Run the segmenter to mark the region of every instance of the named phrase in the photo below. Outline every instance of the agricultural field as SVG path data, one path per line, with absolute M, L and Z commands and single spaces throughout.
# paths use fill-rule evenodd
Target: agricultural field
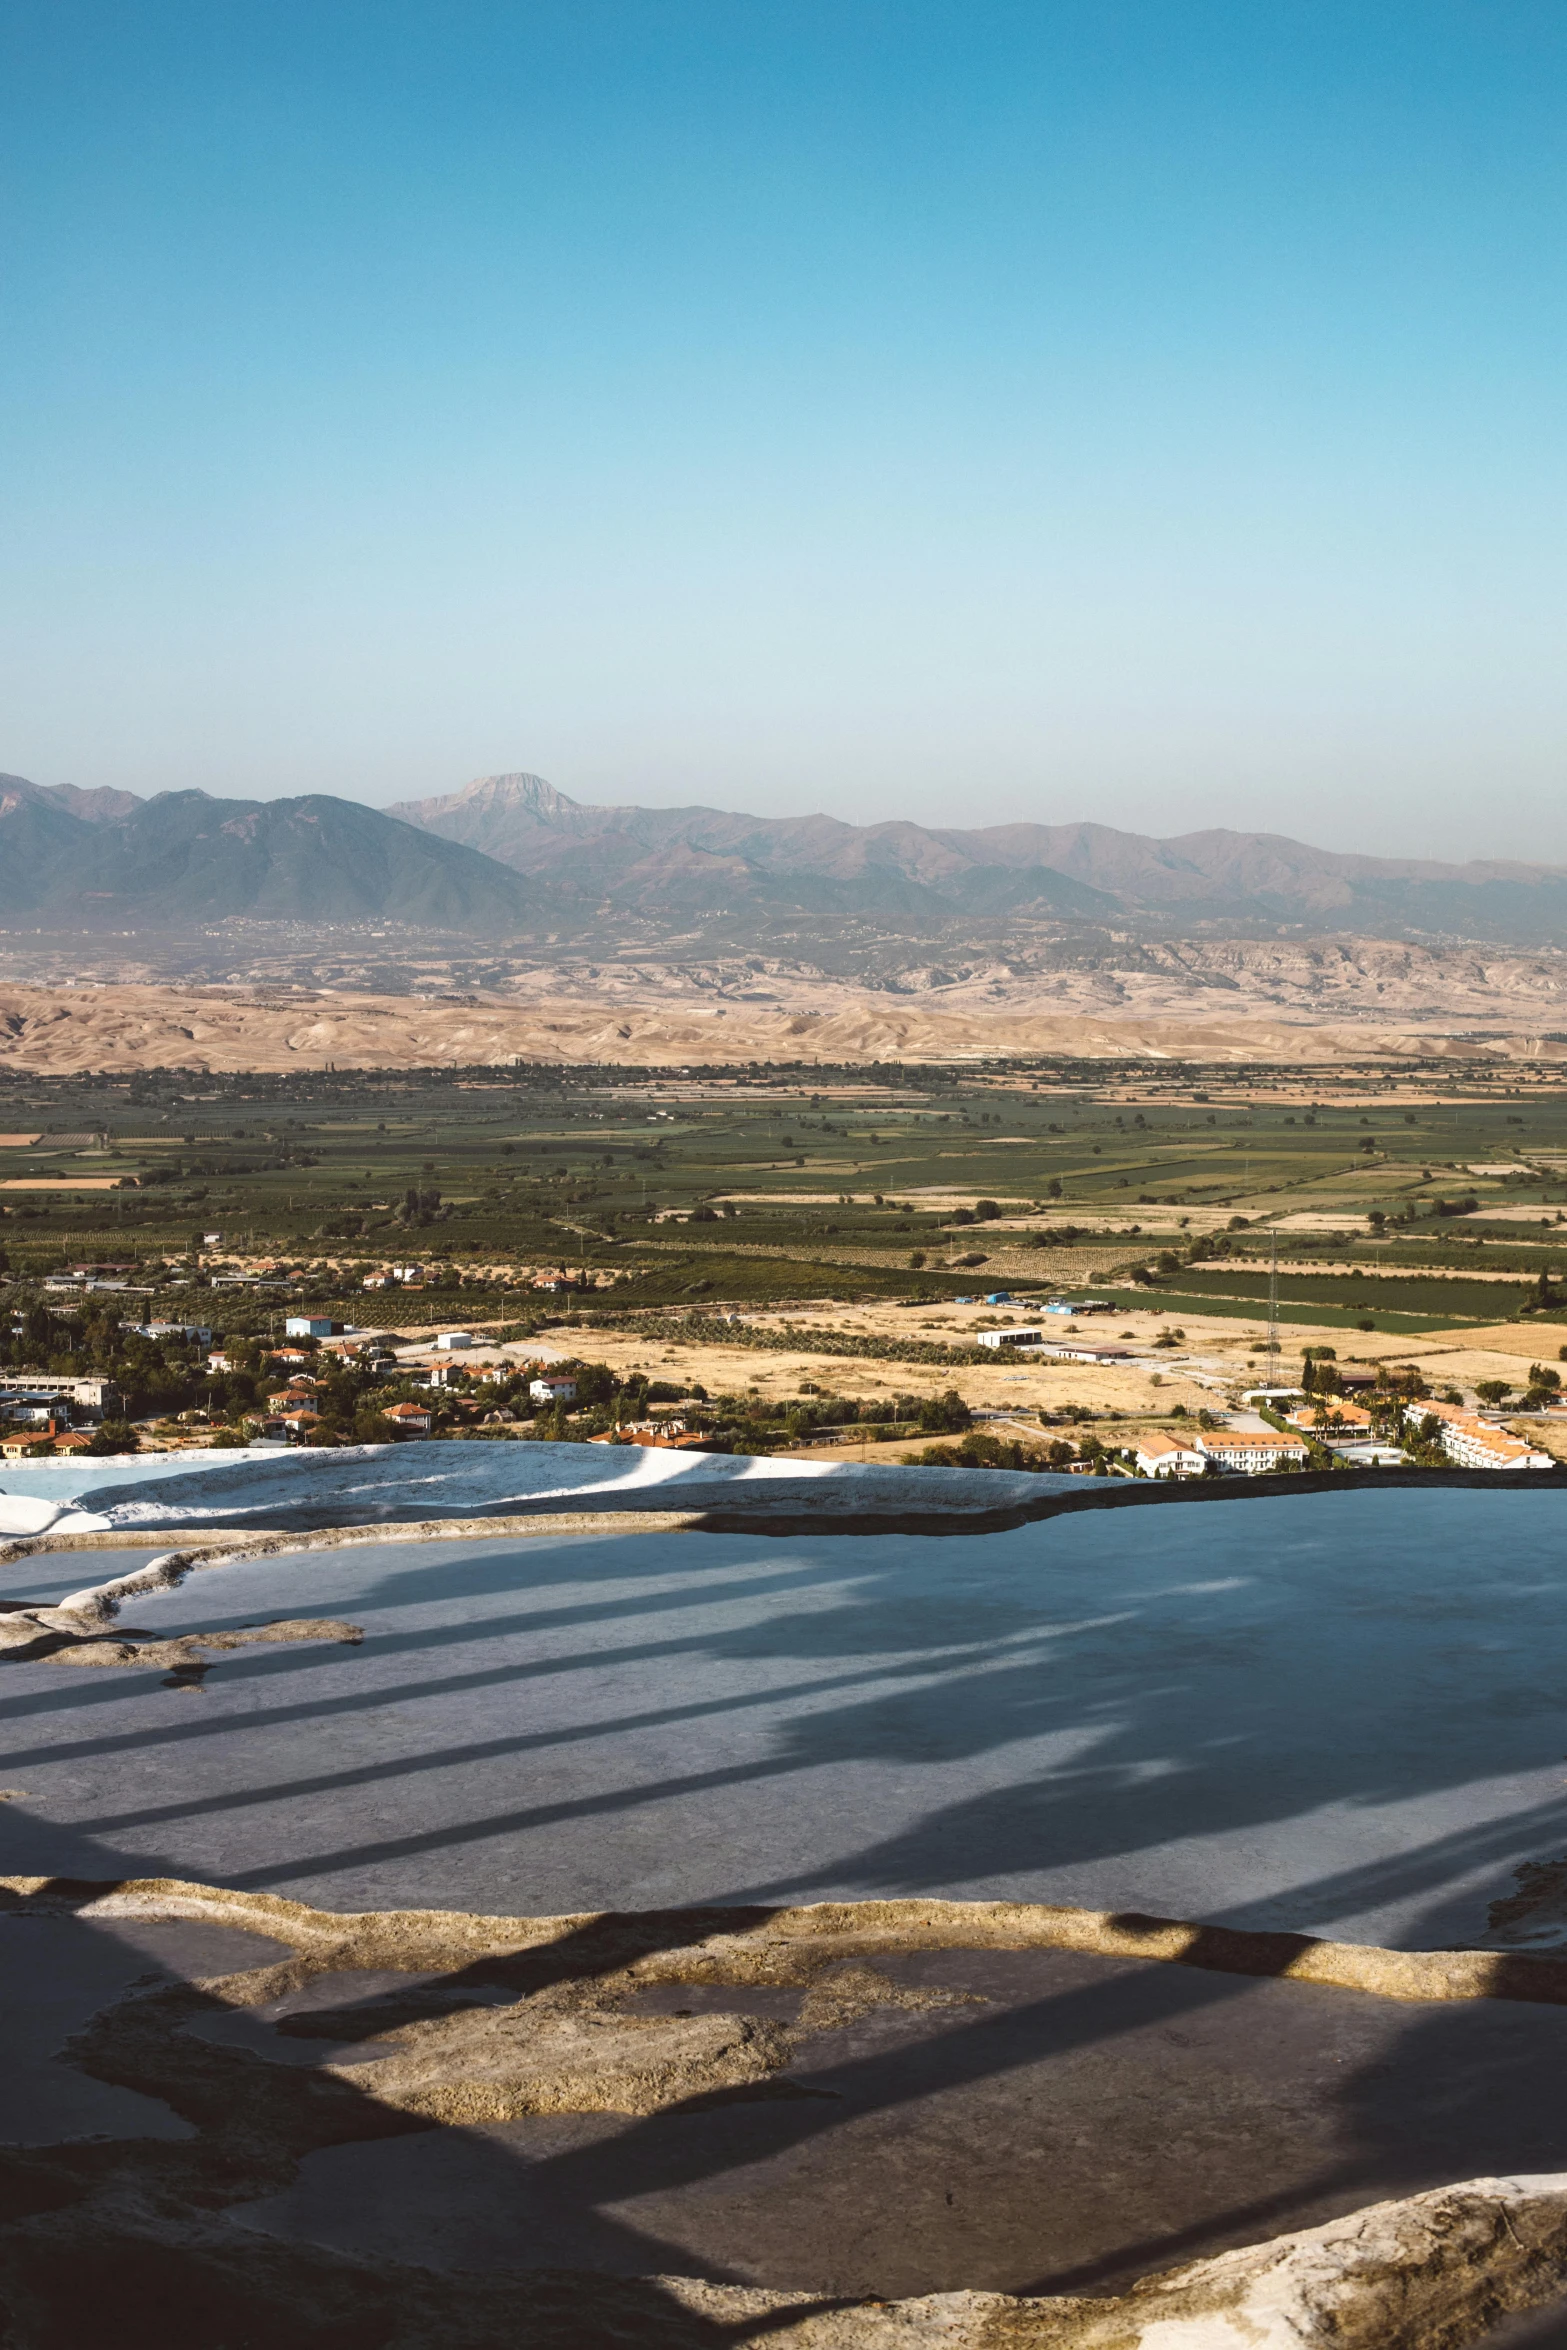
M 1248 1325 L 1265 1315 L 1271 1278 L 1284 1325 L 1422 1335 L 1551 1308 L 1567 1265 L 1567 1088 L 1550 1076 L 1480 1063 L 1464 1078 L 1445 1068 L 1340 1072 L 1035 1066 L 649 1072 L 542 1068 L 214 1077 L 165 1070 L 117 1079 L 7 1079 L 0 1101 L 0 1225 L 12 1275 L 25 1282 L 95 1259 L 133 1268 L 152 1281 L 264 1271 L 352 1314 L 381 1267 L 415 1264 L 424 1286 L 398 1294 L 399 1319 L 449 1319 L 454 1289 L 514 1320 L 701 1310 L 945 1303 L 1002 1286 L 1021 1302 L 1042 1292 L 1095 1290 L 1113 1303 Z M 220 1319 L 257 1328 L 264 1301 L 231 1289 Z M 580 1286 L 550 1307 L 534 1284 L 565 1272 Z

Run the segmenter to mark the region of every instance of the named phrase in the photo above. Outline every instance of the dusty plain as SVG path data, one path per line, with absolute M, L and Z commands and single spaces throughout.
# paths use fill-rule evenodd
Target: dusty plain
M 11 982 L 0 991 L 0 1065 L 56 1074 L 178 1066 L 216 1071 L 445 1066 L 522 1061 L 674 1067 L 750 1060 L 837 1064 L 1053 1054 L 1082 1059 L 1333 1066 L 1366 1058 L 1466 1060 L 1480 1043 L 1503 1057 L 1551 1065 L 1567 1057 L 1567 959 L 1559 953 L 1348 940 L 1065 941 L 947 962 L 886 960 L 872 983 L 807 960 L 669 953 L 588 961 L 499 951 L 480 958 L 414 954 L 397 994 L 352 985 L 348 971 L 376 966 L 363 938 L 346 939 L 334 962 L 329 932 L 276 964 L 308 978 L 226 977 L 193 985 L 117 976 L 104 943 L 86 938 L 45 951 L 28 935 L 5 940 Z M 214 932 L 186 963 L 226 965 Z M 230 944 L 244 971 L 251 941 L 241 925 Z M 30 966 L 51 984 L 26 984 Z

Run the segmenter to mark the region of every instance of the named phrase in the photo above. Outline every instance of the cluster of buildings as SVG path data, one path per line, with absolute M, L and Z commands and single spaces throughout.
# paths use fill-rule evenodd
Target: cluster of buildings
M 1137 1468 L 1148 1477 L 1203 1476 L 1211 1468 L 1258 1475 L 1289 1466 L 1303 1466 L 1308 1456 L 1308 1446 L 1301 1437 L 1269 1430 L 1223 1430 L 1197 1432 L 1190 1440 L 1153 1432 L 1139 1440 L 1134 1457 Z
M 595 1275 L 583 1270 L 573 1272 L 562 1266 L 539 1270 L 531 1275 L 508 1268 L 508 1280 L 555 1296 L 600 1287 L 614 1280 L 615 1274 Z M 383 1265 L 362 1277 L 362 1288 L 372 1291 L 395 1289 L 423 1289 L 430 1269 L 418 1263 Z
M 1258 1474 L 1307 1465 L 1310 1448 L 1308 1438 L 1354 1460 L 1398 1460 L 1397 1447 L 1374 1445 L 1372 1415 L 1360 1406 L 1335 1399 L 1329 1404 L 1307 1400 L 1282 1413 L 1283 1428 L 1201 1430 L 1188 1439 L 1155 1432 L 1140 1439 L 1134 1456 L 1138 1470 L 1149 1478 L 1202 1476 L 1211 1468 L 1243 1474 Z M 1422 1401 L 1405 1409 L 1406 1426 L 1434 1419 L 1443 1449 L 1455 1466 L 1490 1471 L 1549 1469 L 1555 1465 L 1551 1456 L 1466 1408 Z
M 319 1338 L 320 1355 L 286 1347 L 271 1352 L 268 1362 L 287 1373 L 287 1382 L 266 1396 L 264 1408 L 246 1416 L 258 1442 L 304 1443 L 320 1423 L 319 1395 L 322 1383 L 309 1366 L 323 1357 L 336 1357 L 379 1376 L 394 1372 L 435 1394 L 447 1389 L 502 1384 L 527 1371 L 529 1399 L 542 1407 L 576 1400 L 576 1379 L 544 1363 L 520 1364 L 506 1357 L 471 1367 L 462 1359 L 477 1343 L 472 1332 L 457 1329 L 436 1334 L 429 1357 L 398 1355 L 381 1333 L 347 1333 L 321 1316 L 289 1318 L 287 1334 Z M 434 1431 L 438 1406 L 434 1400 L 405 1399 L 382 1407 L 380 1414 L 388 1440 L 429 1437 Z M 214 1371 L 229 1368 L 226 1356 L 213 1354 L 208 1365 Z
M 1054 1338 L 1044 1328 L 1009 1327 L 976 1333 L 975 1344 L 994 1352 L 1017 1351 L 1048 1359 L 1093 1364 L 1111 1364 L 1135 1360 L 1130 1350 L 1116 1346 L 1098 1344 L 1085 1338 Z
M 100 1377 L 75 1378 L 39 1373 L 0 1373 L 0 1457 L 10 1460 L 24 1457 L 34 1447 L 49 1442 L 59 1454 L 88 1451 L 96 1428 L 103 1420 L 123 1416 L 123 1398 L 113 1380 Z
M 1529 1446 L 1525 1441 L 1462 1407 L 1421 1401 L 1409 1414 L 1418 1422 L 1431 1418 L 1437 1423 L 1437 1434 L 1445 1453 L 1456 1465 L 1481 1469 L 1512 1470 L 1553 1467 L 1552 1455 Z

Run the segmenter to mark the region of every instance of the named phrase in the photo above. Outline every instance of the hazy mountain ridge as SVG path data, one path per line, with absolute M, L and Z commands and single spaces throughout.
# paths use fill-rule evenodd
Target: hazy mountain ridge
M 97 796 L 0 777 L 0 921 L 28 916 L 109 929 L 171 927 L 238 916 L 339 923 L 378 918 L 443 930 L 504 931 L 537 917 L 541 894 L 508 867 L 354 802 L 323 795 L 266 802 L 224 800 L 193 790 L 144 800 L 118 794 Z
M 911 942 L 944 956 L 1058 941 L 1064 953 L 1121 952 L 1112 942 L 1299 931 L 1533 947 L 1567 941 L 1567 870 L 1499 861 L 1458 865 L 1319 850 L 1281 835 L 1208 829 L 1161 840 L 1091 823 L 930 829 L 904 820 L 861 827 L 827 815 L 769 818 L 702 808 L 658 809 L 578 804 L 533 774 L 486 777 L 456 793 L 379 811 L 332 794 L 253 802 L 182 790 L 152 797 L 0 778 L 0 922 L 147 935 L 237 919 L 331 925 L 386 921 L 424 930 L 602 952 L 785 947 L 873 975 L 906 962 Z
M 928 923 L 1007 915 L 1107 921 L 1143 915 L 1374 932 L 1410 931 L 1539 944 L 1567 936 L 1567 869 L 1500 861 L 1457 864 L 1320 850 L 1282 835 L 1211 828 L 1160 840 L 1092 823 L 931 829 L 902 820 L 860 827 L 826 815 L 772 819 L 703 808 L 655 809 L 577 804 L 534 775 L 488 776 L 454 794 L 398 804 L 390 813 L 578 896 L 648 916 L 751 905 L 774 914 L 906 916 Z

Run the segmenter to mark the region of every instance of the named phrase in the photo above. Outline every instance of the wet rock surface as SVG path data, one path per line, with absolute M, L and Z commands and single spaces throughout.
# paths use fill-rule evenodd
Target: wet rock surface
M 577 2338 L 703 2344 L 764 2335 L 822 2350 L 874 2345 L 894 2308 L 905 2340 L 1131 2345 L 1173 2309 L 1232 2309 L 1214 2343 L 1270 2341 L 1257 2316 L 1308 2287 L 1347 2343 L 1370 2276 L 1387 2344 L 1460 2343 L 1518 2303 L 1557 2292 L 1567 2251 L 1567 1978 L 1551 1961 L 1490 1961 L 1532 1997 L 1493 1997 L 1463 1958 L 1424 1960 L 1427 2001 L 1292 1976 L 1291 1967 L 1348 1967 L 1408 1987 L 1408 1957 L 1070 1913 L 912 1904 L 529 1921 L 411 1912 L 346 1917 L 200 1888 L 150 1885 L 107 1896 L 13 1882 L 0 1925 L 21 2013 L 52 2024 L 62 2076 L 135 2100 L 89 2144 L 70 2121 L 0 2153 L 0 2297 L 22 2350 L 55 2350 L 55 2310 L 104 2316 L 103 2249 L 133 2268 L 151 2259 L 226 2324 L 243 2292 L 247 2344 L 549 2342 Z M 1500 2171 L 1550 2174 L 1532 2188 L 1448 2190 L 1438 2225 L 1418 2197 L 1440 2179 Z M 1414 2287 L 1433 2262 L 1450 2278 L 1440 2327 Z M 1389 2331 L 1388 2269 L 1407 2257 L 1403 2331 Z M 356 2291 L 386 2317 L 356 2334 L 344 2311 Z M 1160 1960 L 1067 1945 L 1158 1942 Z M 147 2106 L 172 2118 L 174 2131 L 143 2128 Z
M 1292 1500 L 1277 1513 L 1152 1510 L 936 1540 L 598 1529 L 263 1556 L 129 1591 L 119 1617 L 76 1606 L 70 1640 L 4 1666 L 0 1919 L 0 2335 L 9 2350 L 71 2350 L 88 2338 L 219 2350 L 477 2350 L 589 2343 L 796 2350 L 1136 2350 L 1434 2350 L 1551 2343 L 1567 2274 L 1567 1960 L 1560 1959 L 1564 1809 L 1558 1659 L 1567 1647 L 1555 1505 L 1508 1496 L 1505 1550 L 1480 1504 L 1404 1494 Z M 6 1570 L 53 1637 L 104 1563 L 18 1559 Z M 71 1647 L 124 1650 L 113 1671 L 58 1671 Z M 1475 1577 L 1468 1506 L 1494 1543 L 1488 1579 Z

